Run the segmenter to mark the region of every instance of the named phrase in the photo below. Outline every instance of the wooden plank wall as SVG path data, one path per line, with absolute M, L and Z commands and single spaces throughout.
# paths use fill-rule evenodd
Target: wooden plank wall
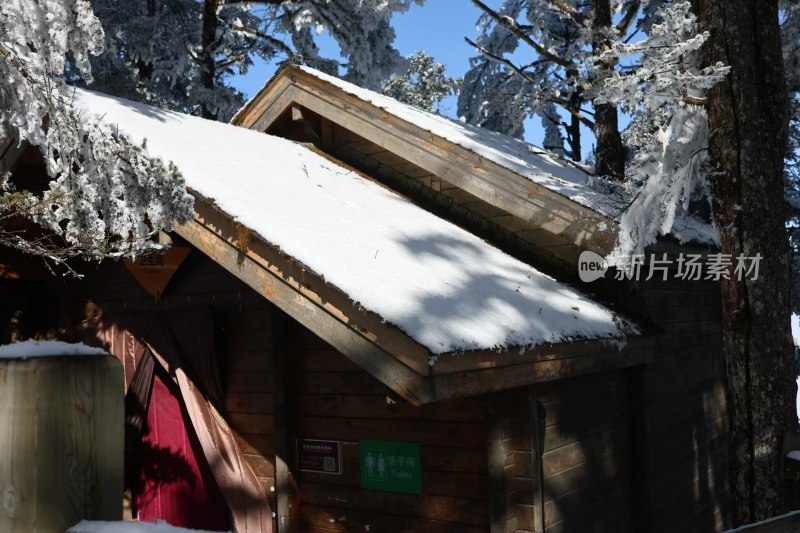
M 593 478 L 603 479 L 604 469 L 615 468 L 628 487 L 628 494 L 615 493 L 619 506 L 627 498 L 624 524 L 659 531 L 675 530 L 675 510 L 681 510 L 685 519 L 684 530 L 710 531 L 723 529 L 727 521 L 726 496 L 727 450 L 727 425 L 721 348 L 719 291 L 715 282 L 650 281 L 636 287 L 621 287 L 617 295 L 610 286 L 603 289 L 607 297 L 631 304 L 665 333 L 658 345 L 654 362 L 643 369 L 587 378 L 578 388 L 586 392 L 569 397 L 568 382 L 558 383 L 558 394 L 551 390 L 555 384 L 538 387 L 536 395 L 553 393 L 549 406 L 555 414 L 548 414 L 548 435 L 552 435 L 559 423 L 552 418 L 573 410 L 582 403 L 597 415 L 563 423 L 581 424 L 584 435 L 560 451 L 548 436 L 546 440 L 545 476 L 571 481 L 558 490 L 545 482 L 545 523 L 551 531 L 579 530 L 560 519 L 570 509 L 588 513 L 579 503 L 592 500 L 584 495 L 606 489 L 581 484 L 574 473 L 570 479 L 566 472 L 582 464 L 599 463 Z M 553 237 L 498 209 L 334 123 L 332 153 L 361 153 L 352 162 L 366 171 L 379 174 L 382 169 L 405 176 L 443 194 L 495 226 L 503 227 L 537 248 L 532 255 L 525 247 L 506 250 L 543 269 L 559 265 L 548 260 L 547 253 L 567 260 L 580 251 L 577 247 L 553 241 Z M 549 470 L 561 461 L 559 453 L 568 456 L 571 447 L 589 454 L 590 463 L 564 463 L 564 471 Z M 617 419 L 616 428 L 594 433 L 595 429 Z M 574 267 L 558 273 L 568 278 Z M 518 456 L 528 455 L 529 450 L 514 450 Z M 632 289 L 637 292 L 637 298 L 627 297 Z M 490 232 L 483 236 L 491 241 L 495 234 Z M 607 527 L 616 528 L 611 517 Z M 523 512 L 520 524 L 527 523 Z M 524 469 L 519 479 L 526 479 Z
M 395 396 L 382 384 L 306 330 L 303 339 L 303 349 L 298 353 L 293 392 L 286 402 L 292 407 L 294 437 L 344 440 L 342 476 L 296 472 L 296 477 L 303 500 L 303 531 L 318 533 L 340 531 L 466 533 L 486 532 L 488 528 L 486 423 L 484 402 L 476 399 L 443 402 L 415 408 Z M 358 439 L 407 440 L 421 443 L 422 495 L 410 495 L 360 489 Z
M 719 291 L 714 282 L 650 280 L 640 286 L 650 317 L 664 330 L 651 365 L 538 385 L 532 392 L 546 410 L 542 492 L 545 532 L 615 531 L 690 532 L 722 531 L 730 526 L 727 499 L 728 443 L 723 361 L 721 353 Z M 537 509 L 532 458 L 533 443 L 524 440 L 528 435 L 521 430 L 515 442 L 516 488 L 517 514 L 521 531 L 536 531 Z
M 539 385 L 530 391 L 546 414 L 542 458 L 541 489 L 537 489 L 535 444 L 535 428 L 530 424 L 526 427 L 520 426 L 515 444 L 516 482 L 521 496 L 516 502 L 521 531 L 541 531 L 540 513 L 544 513 L 544 531 L 551 533 L 590 531 L 616 532 L 637 531 L 633 524 L 629 415 L 625 371 L 615 371 Z
M 643 284 L 643 292 L 651 317 L 667 332 L 663 342 L 658 343 L 653 362 L 642 370 L 640 377 L 640 406 L 645 418 L 641 429 L 646 448 L 643 479 L 647 481 L 649 502 L 644 502 L 651 510 L 650 522 L 654 531 L 721 531 L 730 526 L 727 499 L 728 445 L 724 363 L 721 343 L 720 320 L 721 311 L 718 285 L 712 281 L 651 281 Z
M 639 370 L 624 370 L 540 385 L 516 392 L 508 422 L 509 509 L 506 518 L 508 531 L 536 532 L 543 511 L 546 532 L 613 531 L 720 531 L 727 525 L 726 491 L 727 423 L 720 354 L 718 292 L 714 283 L 650 281 L 640 287 L 650 314 L 666 333 L 651 364 Z M 387 388 L 308 331 L 302 330 L 289 357 L 286 403 L 290 416 L 287 464 L 295 471 L 294 437 L 343 439 L 345 472 L 341 477 L 295 472 L 299 495 L 289 506 L 301 531 L 377 531 L 486 532 L 490 527 L 486 398 L 461 400 L 413 408 L 394 396 Z M 121 265 L 108 264 L 89 274 L 79 289 L 58 287 L 54 294 L 75 294 L 74 315 L 80 314 L 79 304 L 88 296 L 105 307 L 109 314 L 209 306 L 213 309 L 227 415 L 249 460 L 268 490 L 274 485 L 273 344 L 272 305 L 195 250 L 176 275 L 160 303 L 156 305 Z M 413 496 L 362 490 L 359 485 L 357 439 L 417 440 L 422 444 L 423 496 Z M 538 477 L 530 406 L 524 398 L 533 396 L 546 410 L 542 479 Z

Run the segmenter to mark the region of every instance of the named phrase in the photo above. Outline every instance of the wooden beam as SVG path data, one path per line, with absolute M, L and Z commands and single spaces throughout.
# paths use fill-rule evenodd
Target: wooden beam
M 632 336 L 626 339 L 622 347 L 618 348 L 614 340 L 594 340 L 567 342 L 558 344 L 537 346 L 521 349 L 514 348 L 505 350 L 482 350 L 459 353 L 453 352 L 439 355 L 432 370 L 437 376 L 475 370 L 487 370 L 532 363 L 553 363 L 573 358 L 606 359 L 610 362 L 623 360 L 634 364 L 642 364 L 651 361 L 651 351 L 660 337 L 655 334 L 645 336 Z
M 297 349 L 298 336 L 292 321 L 286 314 L 279 310 L 271 310 L 271 326 L 273 346 L 272 352 L 273 360 L 273 396 L 275 448 L 275 482 L 276 504 L 275 512 L 277 533 L 286 533 L 292 530 L 292 517 L 299 513 L 299 509 L 292 509 L 291 504 L 296 486 L 290 464 L 290 449 L 292 432 L 289 427 L 292 418 L 289 412 L 290 407 L 287 403 L 287 381 L 293 378 L 287 368 L 293 355 Z
M 547 357 L 537 357 L 528 353 L 526 362 L 522 360 L 527 353 L 517 354 L 506 352 L 514 362 L 510 364 L 499 364 L 500 356 L 497 365 L 480 368 L 465 366 L 457 372 L 440 373 L 439 366 L 449 357 L 459 358 L 459 355 L 447 356 L 440 356 L 432 369 L 433 374 L 428 378 L 431 382 L 432 393 L 437 400 L 477 396 L 497 391 L 606 371 L 646 364 L 652 361 L 653 347 L 656 341 L 654 337 L 639 338 L 621 350 L 607 346 L 604 351 L 587 352 L 582 355 L 574 353 L 576 347 L 570 343 L 552 346 Z M 597 348 L 599 341 L 595 341 L 591 346 Z M 555 349 L 564 350 L 565 354 L 561 354 Z
M 430 133 L 311 75 L 295 68 L 287 67 L 279 72 L 272 83 L 264 88 L 254 104 L 237 118 L 237 124 L 264 132 L 281 111 L 294 103 L 302 105 L 415 164 L 502 209 L 551 232 L 568 238 L 570 242 L 603 254 L 611 250 L 615 241 L 615 224 L 608 218 L 462 147 Z M 600 222 L 606 222 L 607 229 L 600 230 Z
M 528 425 L 531 448 L 530 452 L 532 468 L 531 476 L 532 481 L 533 533 L 545 533 L 544 501 L 544 485 L 543 464 L 544 442 L 543 435 L 539 428 L 540 420 L 544 425 L 546 414 L 537 399 L 535 387 L 528 387 Z
M 429 351 L 404 333 L 386 322 L 378 315 L 353 303 L 350 297 L 326 282 L 318 275 L 257 235 L 233 221 L 231 217 L 219 210 L 215 205 L 196 194 L 195 208 L 198 222 L 237 251 L 241 259 L 246 257 L 270 272 L 303 296 L 384 350 L 393 354 L 404 364 L 420 374 L 428 374 Z
M 510 458 L 511 450 L 511 439 L 508 422 L 508 412 L 509 406 L 500 393 L 487 398 L 487 416 L 489 423 L 487 439 L 488 475 L 489 487 L 489 507 L 490 533 L 508 533 L 508 526 L 511 483 L 511 469 L 514 460 Z
M 331 148 L 332 144 L 332 124 L 330 120 L 325 117 L 320 117 L 321 143 L 321 147 L 325 149 Z
M 285 281 L 197 221 L 193 221 L 175 228 L 178 234 L 301 324 L 311 330 L 325 341 L 412 404 L 419 405 L 433 400 L 427 385 L 419 374 L 399 361 L 392 355 L 337 318 L 299 291 L 288 285 Z
M 278 118 L 287 108 L 268 105 L 267 95 L 269 95 L 269 100 L 274 99 L 287 100 L 283 96 L 283 92 L 292 88 L 293 84 L 291 79 L 279 75 L 275 75 L 269 84 L 264 87 L 257 93 L 256 97 L 252 99 L 238 112 L 234 116 L 231 120 L 231 124 L 239 126 L 243 126 L 249 129 L 258 129 L 263 132 L 268 128 L 263 129 L 255 128 L 245 125 L 254 114 L 260 117 L 259 124 L 267 124 L 267 127 L 275 122 Z M 283 72 L 283 67 L 279 72 Z

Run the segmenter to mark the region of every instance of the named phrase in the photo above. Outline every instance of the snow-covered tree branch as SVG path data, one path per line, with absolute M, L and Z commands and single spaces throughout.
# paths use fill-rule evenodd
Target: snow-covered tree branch
M 134 255 L 151 247 L 150 237 L 161 229 L 171 229 L 175 221 L 184 222 L 192 216 L 192 199 L 186 190 L 182 176 L 174 166 L 148 156 L 146 149 L 124 136 L 99 126 L 85 123 L 71 104 L 69 88 L 63 79 L 68 54 L 84 79 L 91 79 L 89 57 L 102 51 L 104 31 L 86 0 L 4 0 L 0 5 L 0 76 L 4 81 L 0 88 L 0 137 L 11 142 L 28 143 L 41 151 L 50 181 L 42 190 L 12 175 L 3 177 L 0 195 L 0 244 L 61 263 L 74 256 L 93 259 Z M 21 217 L 36 222 L 46 231 L 42 234 L 19 229 L 13 222 Z
M 442 100 L 448 96 L 457 93 L 462 80 L 448 77 L 445 73 L 445 66 L 437 62 L 423 50 L 421 50 L 407 58 L 409 62 L 409 67 L 404 73 L 390 77 L 383 85 L 383 93 L 402 102 L 430 111 L 437 111 Z
M 629 200 L 621 217 L 619 242 L 611 257 L 612 262 L 622 262 L 632 254 L 643 253 L 645 246 L 654 242 L 658 236 L 670 233 L 677 215 L 689 214 L 690 202 L 703 199 L 708 194 L 705 181 L 708 168 L 708 120 L 704 104 L 707 91 L 725 78 L 730 69 L 722 63 L 701 69 L 698 52 L 708 38 L 708 34 L 699 32 L 696 19 L 687 1 L 662 9 L 658 15 L 661 22 L 653 25 L 647 37 L 634 44 L 617 43 L 603 55 L 619 58 L 637 57 L 637 67 L 626 73 L 615 72 L 598 91 L 596 102 L 611 102 L 635 118 L 624 134 L 625 144 L 633 150 L 633 156 L 626 169 L 626 182 L 621 186 L 627 190 Z
M 396 35 L 389 21 L 394 13 L 406 11 L 413 3 L 421 4 L 423 0 L 252 0 L 248 1 L 212 0 L 92 0 L 92 5 L 106 32 L 106 52 L 92 60 L 95 83 L 92 87 L 105 92 L 161 107 L 226 121 L 245 103 L 243 95 L 227 83 L 230 77 L 246 73 L 256 60 L 300 63 L 336 75 L 343 69 L 346 80 L 377 91 L 390 75 L 404 71 L 409 64 L 392 45 Z M 321 56 L 317 43 L 319 35 L 325 31 L 338 43 L 343 61 Z

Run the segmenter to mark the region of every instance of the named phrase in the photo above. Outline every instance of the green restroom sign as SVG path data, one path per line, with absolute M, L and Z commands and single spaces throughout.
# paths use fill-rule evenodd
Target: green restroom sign
M 407 442 L 370 440 L 359 441 L 360 456 L 361 488 L 403 493 L 421 494 L 421 478 L 420 449 L 419 444 Z

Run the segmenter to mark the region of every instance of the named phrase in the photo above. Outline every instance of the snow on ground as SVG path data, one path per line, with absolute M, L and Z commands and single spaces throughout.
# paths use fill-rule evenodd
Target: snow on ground
M 106 351 L 102 349 L 88 346 L 82 343 L 69 343 L 61 341 L 45 341 L 27 340 L 22 342 L 0 346 L 0 359 L 14 359 L 18 358 L 22 359 L 38 357 L 87 355 L 91 356 L 104 355 L 108 355 Z
M 163 521 L 158 521 L 154 523 L 136 522 L 81 521 L 81 522 L 67 530 L 67 533 L 190 533 L 212 533 L 207 531 L 188 529 L 171 526 Z
M 393 324 L 436 354 L 455 351 L 535 345 L 581 339 L 618 338 L 636 328 L 581 294 L 500 251 L 471 234 L 431 214 L 372 181 L 339 166 L 296 143 L 254 131 L 76 89 L 76 105 L 87 118 L 92 116 L 140 141 L 146 138 L 149 153 L 174 162 L 182 172 L 189 187 L 211 200 L 245 226 L 324 277 L 358 303 Z

